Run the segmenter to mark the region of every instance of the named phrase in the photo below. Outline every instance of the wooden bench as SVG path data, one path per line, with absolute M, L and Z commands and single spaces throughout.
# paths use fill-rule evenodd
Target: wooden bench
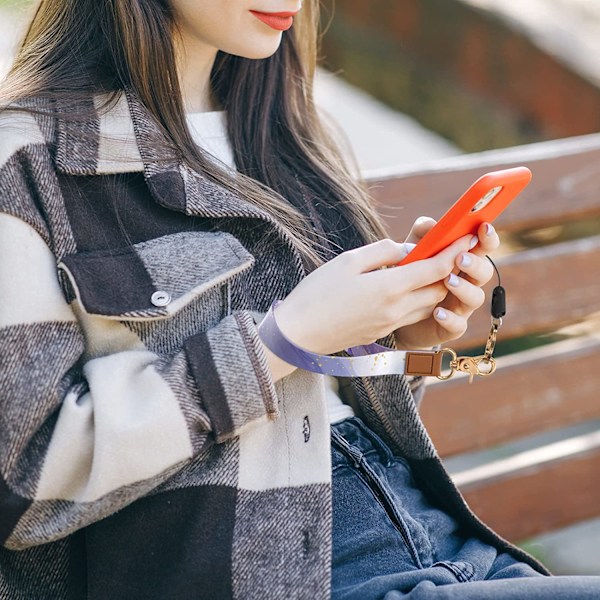
M 464 376 L 429 384 L 422 406 L 422 417 L 443 459 L 500 445 L 530 435 L 600 418 L 600 185 L 600 135 L 592 135 L 451 158 L 410 170 L 363 173 L 393 238 L 400 241 L 415 218 L 424 214 L 438 219 L 472 181 L 487 171 L 519 165 L 529 166 L 534 178 L 525 192 L 495 223 L 504 243 L 495 258 L 507 293 L 507 314 L 498 336 L 500 342 L 562 329 L 563 340 L 499 357 L 497 372 L 489 378 L 477 378 L 470 386 Z M 475 512 L 507 539 L 514 541 L 600 515 L 600 431 L 592 431 L 504 457 L 452 475 Z M 447 345 L 470 354 L 481 354 L 490 326 L 489 305 L 484 306 L 471 319 L 469 330 L 462 339 Z M 562 232 L 565 241 L 527 248 L 522 243 L 536 229 L 538 237 Z M 507 253 L 505 246 L 520 242 L 522 247 Z M 570 230 L 584 230 L 585 238 L 575 234 L 569 240 Z M 488 299 L 495 281 L 486 286 Z

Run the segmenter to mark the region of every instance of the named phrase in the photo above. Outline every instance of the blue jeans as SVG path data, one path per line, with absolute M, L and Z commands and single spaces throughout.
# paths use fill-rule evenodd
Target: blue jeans
M 575 576 L 569 577 L 544 576 L 525 563 L 475 538 L 464 534 L 454 519 L 428 502 L 414 482 L 409 465 L 403 458 L 395 456 L 384 442 L 356 416 L 332 425 L 333 523 L 332 598 L 348 600 L 444 599 L 489 600 L 545 600 L 549 599 L 582 600 L 600 598 L 600 577 Z

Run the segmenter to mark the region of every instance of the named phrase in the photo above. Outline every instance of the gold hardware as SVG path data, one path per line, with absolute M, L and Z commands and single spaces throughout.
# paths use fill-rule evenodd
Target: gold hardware
M 467 356 L 459 357 L 454 350 L 448 348 L 444 348 L 440 351 L 450 354 L 451 358 L 449 365 L 451 371 L 447 374 L 438 376 L 438 379 L 443 380 L 449 379 L 457 372 L 469 373 L 469 383 L 472 383 L 475 376 L 490 376 L 496 369 L 496 362 L 494 358 L 483 355 L 474 357 Z
M 446 353 L 450 354 L 451 358 L 450 363 L 450 372 L 446 375 L 438 375 L 437 378 L 441 380 L 446 380 L 451 378 L 456 370 L 457 362 L 458 358 L 456 352 L 450 348 L 443 348 L 440 350 L 440 354 Z
M 489 376 L 496 370 L 496 363 L 493 357 L 488 358 L 485 356 L 479 356 L 477 357 L 459 357 L 458 361 L 457 370 L 463 372 L 467 372 L 469 375 L 469 383 L 472 383 L 475 376 Z M 481 369 L 482 364 L 488 367 Z
M 485 348 L 484 355 L 487 359 L 491 359 L 495 348 L 497 337 L 497 333 L 502 323 L 501 319 L 492 318 L 492 325 Z
M 493 353 L 495 348 L 498 330 L 501 324 L 501 319 L 497 319 L 493 318 L 491 328 L 483 355 L 473 357 L 467 356 L 463 356 L 459 357 L 455 351 L 449 348 L 442 348 L 440 351 L 441 354 L 445 353 L 449 354 L 451 359 L 449 364 L 450 372 L 444 375 L 437 375 L 438 379 L 442 380 L 446 380 L 450 378 L 457 372 L 469 373 L 469 383 L 472 383 L 475 376 L 488 376 L 494 373 L 496 369 L 496 361 L 493 357 Z

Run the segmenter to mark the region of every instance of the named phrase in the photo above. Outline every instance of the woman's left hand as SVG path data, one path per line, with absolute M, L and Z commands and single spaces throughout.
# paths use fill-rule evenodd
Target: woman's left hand
M 491 224 L 483 223 L 477 231 L 478 244 L 468 252 L 460 254 L 456 260 L 456 267 L 451 275 L 437 285 L 444 286 L 447 291 L 446 297 L 436 307 L 430 317 L 424 320 L 398 329 L 394 331 L 396 345 L 397 349 L 412 349 L 427 348 L 459 338 L 465 333 L 469 319 L 473 312 L 485 302 L 485 293 L 481 288 L 494 276 L 493 264 L 484 256 L 498 247 L 500 242 L 497 234 Z M 436 224 L 434 219 L 422 218 L 416 221 L 405 242 L 416 243 Z

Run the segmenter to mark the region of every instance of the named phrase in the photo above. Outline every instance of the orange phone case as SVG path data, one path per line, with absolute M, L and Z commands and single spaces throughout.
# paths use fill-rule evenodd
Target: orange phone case
M 530 182 L 532 175 L 530 170 L 525 167 L 517 167 L 488 173 L 479 178 L 459 199 L 445 214 L 429 232 L 420 240 L 416 246 L 398 265 L 404 265 L 419 260 L 429 258 L 447 247 L 461 237 L 470 234 L 476 234 L 480 225 L 485 222 L 491 223 Z M 481 207 L 475 210 L 481 202 Z

